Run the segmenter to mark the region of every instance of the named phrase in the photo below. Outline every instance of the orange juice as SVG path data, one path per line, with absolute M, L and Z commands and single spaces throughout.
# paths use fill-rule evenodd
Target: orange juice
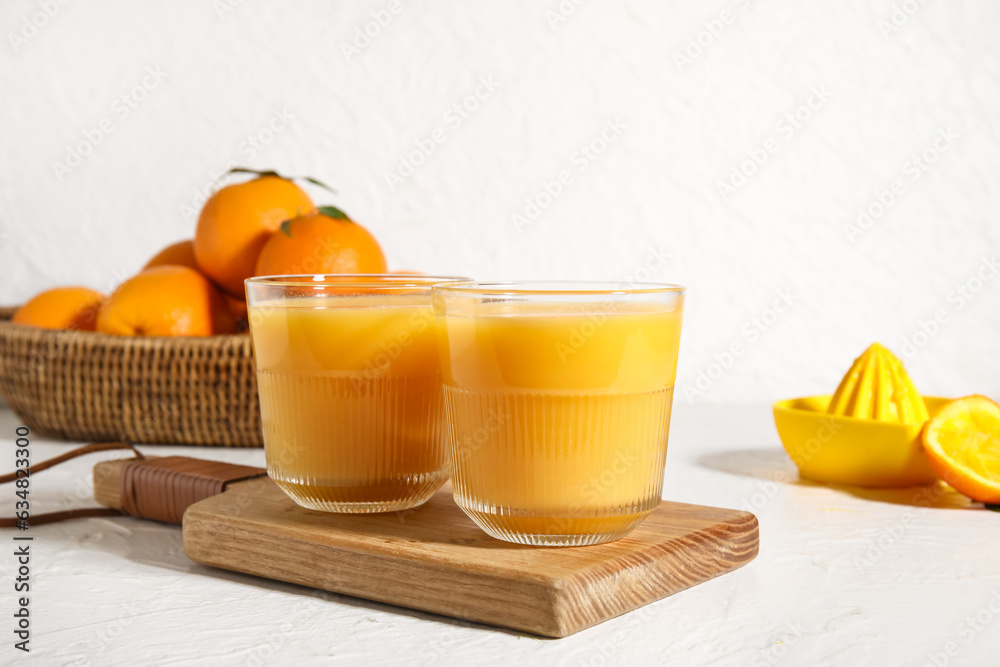
M 287 299 L 252 303 L 249 310 L 269 476 L 296 501 L 310 508 L 330 511 L 373 512 L 409 508 L 424 501 L 449 478 L 435 325 L 428 294 L 421 296 L 346 296 Z
M 486 299 L 473 305 L 439 307 L 444 395 L 452 439 L 453 481 L 456 502 L 486 531 L 508 541 L 558 545 L 595 543 L 619 538 L 656 507 L 660 500 L 681 323 L 680 303 L 637 302 L 569 303 L 523 302 Z

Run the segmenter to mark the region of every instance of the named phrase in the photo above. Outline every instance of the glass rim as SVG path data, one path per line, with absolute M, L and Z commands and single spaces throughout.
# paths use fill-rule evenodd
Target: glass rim
M 383 288 L 429 288 L 436 284 L 469 281 L 469 278 L 454 276 L 442 276 L 419 274 L 405 274 L 377 273 L 363 274 L 282 274 L 250 277 L 244 281 L 247 286 L 254 285 L 282 287 L 302 287 L 311 286 L 332 287 L 341 286 L 346 287 Z
M 499 296 L 612 296 L 642 294 L 682 294 L 686 292 L 686 287 L 672 283 L 599 281 L 575 280 L 483 281 L 465 280 L 434 286 L 434 293 L 445 292 L 459 294 Z

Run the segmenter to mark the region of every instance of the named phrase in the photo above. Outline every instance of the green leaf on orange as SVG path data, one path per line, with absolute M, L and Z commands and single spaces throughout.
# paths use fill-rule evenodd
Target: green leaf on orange
M 233 174 L 253 174 L 259 177 L 263 177 L 268 176 L 273 177 L 284 178 L 274 170 L 259 170 L 243 167 L 233 167 L 228 171 L 226 175 Z
M 318 212 L 325 216 L 335 219 L 344 220 L 350 220 L 346 213 L 334 206 L 321 206 L 317 208 Z
M 308 182 L 323 188 L 334 194 L 337 192 L 332 188 L 324 183 L 313 177 L 307 176 L 301 178 Z
M 244 167 L 232 167 L 225 175 L 238 174 L 252 174 L 258 177 L 276 177 L 291 181 L 302 180 L 325 189 L 333 194 L 337 194 L 335 190 L 321 181 L 311 176 L 293 176 L 287 177 L 280 174 L 274 170 L 260 170 Z

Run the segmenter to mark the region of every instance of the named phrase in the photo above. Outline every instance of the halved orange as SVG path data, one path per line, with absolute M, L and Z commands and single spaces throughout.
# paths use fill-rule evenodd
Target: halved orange
M 940 477 L 957 490 L 975 500 L 991 504 L 1000 503 L 1000 405 L 985 396 L 973 395 L 951 401 L 939 407 L 924 426 L 921 438 L 931 466 Z

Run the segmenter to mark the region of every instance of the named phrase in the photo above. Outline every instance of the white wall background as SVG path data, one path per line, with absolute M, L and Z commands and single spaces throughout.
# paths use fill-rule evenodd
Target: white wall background
M 795 3 L 778 0 L 687 2 L 583 0 L 464 2 L 349 2 L 5 0 L 0 9 L 0 302 L 18 303 L 42 288 L 69 283 L 110 289 L 166 243 L 191 236 L 197 211 L 219 173 L 236 164 L 318 176 L 340 190 L 335 201 L 378 235 L 394 267 L 507 279 L 644 277 L 690 287 L 679 377 L 680 401 L 753 401 L 831 391 L 854 357 L 875 339 L 900 352 L 915 339 L 908 364 L 920 390 L 930 394 L 1000 393 L 1000 280 L 989 267 L 1000 247 L 1000 5 L 994 0 L 865 0 Z M 410 176 L 391 189 L 385 175 L 440 127 L 443 140 Z M 527 226 L 511 222 L 564 170 L 570 184 Z M 476 90 L 484 76 L 499 84 L 459 125 L 447 112 Z M 768 159 L 726 198 L 718 188 L 752 153 Z M 610 118 L 626 127 L 590 162 L 578 150 L 599 136 Z M 356 53 L 346 53 L 360 28 L 374 30 L 373 11 L 387 24 Z M 879 216 L 854 239 L 846 233 L 864 206 Z M 710 366 L 735 342 L 743 346 L 727 370 Z M 774 319 L 768 309 L 784 290 L 793 305 Z M 929 337 L 920 328 L 936 314 L 942 322 Z M 685 390 L 707 372 L 698 395 Z M 798 127 L 782 118 L 799 112 Z M 932 165 L 912 162 L 925 152 Z M 955 291 L 968 283 L 970 299 Z

